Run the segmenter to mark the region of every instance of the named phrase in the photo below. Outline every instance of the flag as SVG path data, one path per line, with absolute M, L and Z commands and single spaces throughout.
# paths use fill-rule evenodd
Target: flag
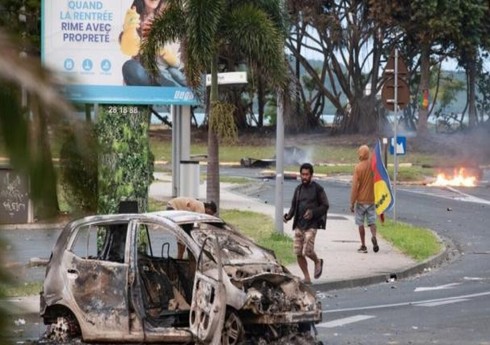
M 429 103 L 429 91 L 428 89 L 424 89 L 421 95 L 420 102 L 421 109 L 425 109 L 424 110 L 428 109 Z
M 388 173 L 382 161 L 381 146 L 379 138 L 377 142 L 374 149 L 374 153 L 371 158 L 371 168 L 374 174 L 374 189 L 375 203 L 376 211 L 377 215 L 381 215 L 388 211 L 392 208 L 394 203 L 394 199 L 391 187 L 391 184 Z

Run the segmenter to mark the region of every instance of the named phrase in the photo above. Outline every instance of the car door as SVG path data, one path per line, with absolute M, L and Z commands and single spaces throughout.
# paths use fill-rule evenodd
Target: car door
M 198 258 L 196 271 L 193 288 L 193 296 L 190 313 L 190 328 L 192 332 L 199 340 L 202 344 L 219 345 L 221 342 L 221 337 L 226 309 L 226 291 L 223 282 L 223 275 L 221 257 L 218 241 L 216 237 L 211 235 L 206 238 L 203 243 Z M 206 255 L 205 250 L 213 253 L 214 262 Z
M 109 224 L 93 223 L 80 226 L 70 248 L 66 253 L 63 265 L 67 276 L 67 288 L 71 293 L 73 305 L 80 311 L 85 329 L 84 339 L 88 340 L 92 339 L 97 340 L 116 338 L 127 335 L 129 331 L 129 315 L 127 283 L 128 271 L 128 265 L 125 261 L 124 257 L 126 238 L 126 224 Z M 114 255 L 101 256 L 100 244 L 110 240 L 113 246 L 118 246 L 116 251 L 114 248 L 107 253 L 123 252 L 116 259 Z M 112 230 L 112 234 L 119 233 L 118 241 L 114 238 L 108 238 Z

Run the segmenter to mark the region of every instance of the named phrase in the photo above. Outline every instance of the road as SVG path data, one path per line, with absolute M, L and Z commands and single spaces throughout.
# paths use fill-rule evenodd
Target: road
M 445 344 L 490 345 L 490 235 L 489 231 L 490 217 L 490 188 L 485 184 L 475 188 L 462 188 L 452 189 L 421 186 L 397 186 L 397 219 L 406 222 L 432 229 L 452 243 L 452 249 L 456 254 L 450 262 L 425 274 L 407 279 L 343 290 L 319 291 L 325 313 L 323 322 L 318 325 L 319 338 L 329 345 L 354 344 Z M 327 192 L 333 213 L 348 213 L 350 186 L 348 182 L 331 179 L 322 182 Z M 255 190 L 253 196 L 273 205 L 275 194 L 275 180 L 262 180 L 260 191 Z M 223 169 L 223 175 L 257 178 L 259 171 L 252 169 Z M 286 180 L 284 184 L 284 206 L 288 208 L 296 181 Z M 38 242 L 44 236 L 40 233 L 18 232 L 27 241 Z M 23 339 L 32 339 L 42 334 L 42 325 L 37 324 L 30 334 L 24 334 Z M 26 322 L 35 323 L 38 315 L 33 315 Z M 55 235 L 47 241 L 54 241 Z M 38 277 L 29 273 L 32 278 Z
M 413 278 L 375 285 L 335 291 L 319 291 L 325 311 L 323 323 L 318 326 L 320 337 L 327 344 L 479 344 L 490 344 L 490 235 L 489 231 L 490 217 L 490 190 L 486 184 L 475 188 L 445 188 L 421 186 L 397 186 L 397 220 L 433 229 L 442 237 L 452 242 L 453 250 L 458 253 L 451 262 L 427 273 Z M 327 179 L 322 182 L 327 192 L 331 205 L 331 211 L 337 213 L 348 213 L 350 184 Z M 264 188 L 257 197 L 265 202 L 274 204 L 275 180 L 264 181 Z M 284 181 L 284 206 L 288 208 L 296 181 Z

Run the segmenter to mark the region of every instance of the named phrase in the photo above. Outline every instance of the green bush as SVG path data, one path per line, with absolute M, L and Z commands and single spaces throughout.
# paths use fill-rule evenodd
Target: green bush
M 95 213 L 97 210 L 97 167 L 98 154 L 97 143 L 93 126 L 87 124 L 83 129 L 84 141 L 88 147 L 80 147 L 78 142 L 74 133 L 70 133 L 67 137 L 60 151 L 60 180 L 61 192 L 71 211 L 79 211 L 85 213 Z

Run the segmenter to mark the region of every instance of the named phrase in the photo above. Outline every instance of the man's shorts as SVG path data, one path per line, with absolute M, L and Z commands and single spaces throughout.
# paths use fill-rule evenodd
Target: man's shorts
M 365 220 L 367 220 L 367 226 L 376 224 L 376 218 L 377 218 L 375 206 L 374 204 L 361 204 L 357 203 L 355 209 L 355 221 L 356 225 L 360 226 L 365 224 Z
M 305 256 L 314 253 L 315 237 L 316 237 L 317 229 L 312 228 L 305 230 L 295 229 L 294 240 L 293 249 L 294 247 L 294 254 L 297 256 Z

